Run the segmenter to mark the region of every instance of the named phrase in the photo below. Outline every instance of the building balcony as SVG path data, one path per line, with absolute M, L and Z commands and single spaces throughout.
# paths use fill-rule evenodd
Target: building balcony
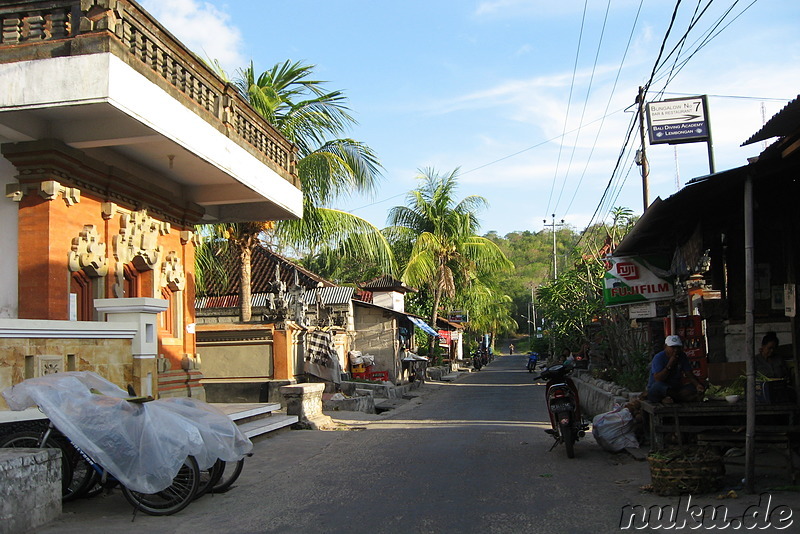
M 203 207 L 206 222 L 285 219 L 302 217 L 302 196 L 296 171 L 296 148 L 254 111 L 229 82 L 225 82 L 133 0 L 7 0 L 0 4 L 0 143 L 22 143 L 45 140 L 57 140 L 105 164 L 132 172 L 144 183 L 172 191 L 175 196 Z

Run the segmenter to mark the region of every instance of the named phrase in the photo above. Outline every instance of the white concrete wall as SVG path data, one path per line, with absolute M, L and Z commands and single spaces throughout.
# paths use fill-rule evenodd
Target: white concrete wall
M 16 171 L 13 165 L 4 158 L 0 157 L 0 191 L 3 195 L 0 199 L 0 280 L 0 318 L 18 318 L 18 204 L 5 197 L 5 185 L 11 183 L 16 183 Z
M 392 291 L 390 292 L 380 291 L 382 292 L 373 292 L 373 304 L 394 310 L 404 312 L 404 295 L 401 293 Z
M 730 324 L 725 326 L 725 351 L 727 362 L 741 362 L 746 361 L 745 338 L 745 324 Z M 776 332 L 779 340 L 779 345 L 789 345 L 792 343 L 791 334 L 791 323 L 786 321 L 772 323 L 757 323 L 754 328 L 755 334 L 754 344 L 757 351 L 760 346 L 763 336 L 770 331 Z
M 63 57 L 4 64 L 0 64 L 0 108 L 6 110 L 80 106 L 84 104 L 109 104 L 159 134 L 177 143 L 188 151 L 201 157 L 273 203 L 298 216 L 302 215 L 302 192 L 284 179 L 232 140 L 216 130 L 213 126 L 111 53 Z M 49 124 L 22 124 L 16 140 L 36 139 L 54 135 Z M 86 127 L 76 121 L 55 124 L 61 139 L 68 143 L 81 132 L 69 129 Z M 113 124 L 93 124 L 93 127 L 113 129 Z M 109 131 L 108 138 L 114 138 L 113 132 Z M 93 73 L 88 76 L 79 73 Z

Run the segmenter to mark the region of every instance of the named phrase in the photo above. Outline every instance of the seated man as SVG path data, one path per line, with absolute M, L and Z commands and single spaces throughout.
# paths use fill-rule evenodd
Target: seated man
M 674 401 L 685 402 L 700 400 L 705 389 L 704 385 L 692 373 L 691 365 L 682 350 L 682 341 L 678 335 L 671 335 L 666 337 L 664 350 L 658 353 L 653 357 L 647 389 L 647 398 L 652 402 L 670 402 Z M 683 383 L 684 378 L 688 379 L 688 384 Z

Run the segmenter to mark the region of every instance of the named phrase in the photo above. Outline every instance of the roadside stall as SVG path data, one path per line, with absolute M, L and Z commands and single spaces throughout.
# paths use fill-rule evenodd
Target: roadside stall
M 799 351 L 800 333 L 796 317 L 797 267 L 800 263 L 800 214 L 795 206 L 800 189 L 796 179 L 800 168 L 800 99 L 793 101 L 744 144 L 779 138 L 745 166 L 693 179 L 683 189 L 665 200 L 656 199 L 612 254 L 618 263 L 626 258 L 659 255 L 668 261 L 661 275 L 674 283 L 667 313 L 655 311 L 651 333 L 661 329 L 654 324 L 663 320 L 663 336 L 683 331 L 684 351 L 691 356 L 693 374 L 700 380 L 707 376 L 712 385 L 727 386 L 724 382 L 739 379 L 742 386 L 739 397 L 710 389 L 704 402 L 665 404 L 642 402 L 654 450 L 665 450 L 668 440 L 685 445 L 691 441 L 720 448 L 744 447 L 746 460 L 746 490 L 754 492 L 756 445 L 784 450 L 791 474 L 795 477 L 791 453 L 800 441 L 796 395 L 784 392 L 800 384 Z M 775 336 L 776 356 L 788 374 L 780 384 L 758 375 L 759 342 L 769 334 Z M 617 287 L 617 293 L 644 293 L 654 287 L 622 280 L 629 288 Z M 658 347 L 656 336 L 652 337 L 654 353 Z

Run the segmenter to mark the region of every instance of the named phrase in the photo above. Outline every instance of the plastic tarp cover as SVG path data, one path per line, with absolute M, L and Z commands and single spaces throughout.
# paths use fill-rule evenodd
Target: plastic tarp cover
M 37 405 L 57 428 L 90 457 L 130 490 L 149 494 L 163 490 L 171 484 L 187 456 L 195 456 L 200 469 L 209 469 L 218 458 L 227 462 L 236 462 L 252 450 L 252 445 L 228 416 L 209 404 L 190 398 L 166 398 L 143 403 L 129 402 L 127 392 L 93 372 L 65 372 L 29 379 L 5 389 L 2 394 L 12 410 L 20 410 Z M 101 394 L 91 393 L 91 388 Z

